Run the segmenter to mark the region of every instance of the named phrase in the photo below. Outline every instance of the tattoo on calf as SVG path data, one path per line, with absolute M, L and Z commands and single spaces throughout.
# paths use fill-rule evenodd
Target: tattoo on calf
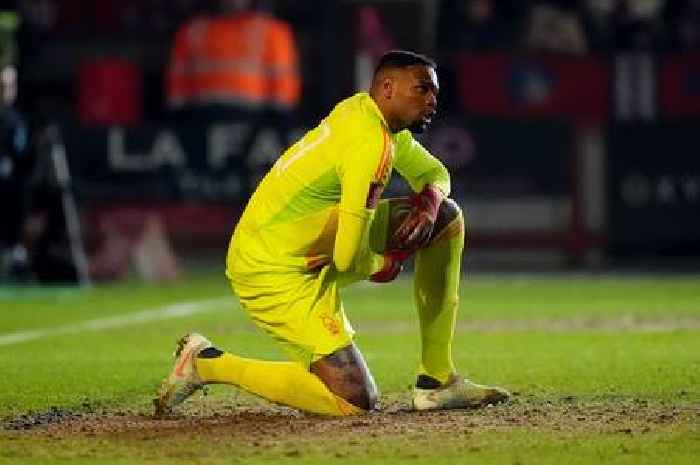
M 373 380 L 366 367 L 361 355 L 354 346 L 347 346 L 311 364 L 310 371 L 318 376 L 334 394 L 363 409 L 369 410 L 374 408 L 377 396 L 376 387 Z

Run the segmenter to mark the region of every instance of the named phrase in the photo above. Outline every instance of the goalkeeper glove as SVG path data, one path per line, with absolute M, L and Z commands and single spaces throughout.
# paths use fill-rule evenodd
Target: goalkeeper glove
M 384 283 L 393 281 L 403 269 L 403 263 L 411 254 L 411 252 L 403 250 L 395 250 L 387 252 L 383 255 L 384 261 L 382 269 L 372 274 L 369 278 L 371 282 Z
M 442 192 L 436 187 L 428 183 L 420 193 L 414 194 L 410 197 L 411 209 L 409 213 L 401 224 L 393 234 L 391 244 L 398 249 L 414 251 L 426 245 L 432 232 L 437 216 L 439 208 L 444 196 Z

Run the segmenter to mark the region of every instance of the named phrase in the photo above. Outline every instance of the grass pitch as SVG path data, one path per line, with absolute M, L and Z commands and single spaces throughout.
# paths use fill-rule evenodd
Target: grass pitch
M 218 346 L 248 356 L 282 359 L 274 343 L 250 324 L 232 296 L 222 273 L 197 273 L 180 282 L 159 286 L 135 282 L 89 289 L 0 289 L 0 464 L 49 463 L 300 463 L 584 463 L 695 463 L 700 453 L 700 276 L 544 275 L 469 276 L 464 282 L 454 352 L 458 368 L 477 381 L 502 385 L 515 393 L 512 403 L 482 410 L 418 413 L 409 410 L 410 390 L 420 349 L 410 279 L 387 285 L 358 285 L 345 290 L 345 308 L 357 331 L 357 340 L 383 393 L 383 412 L 362 417 L 334 419 L 308 416 L 268 403 L 227 386 L 213 386 L 208 397 L 194 396 L 180 414 L 164 419 L 152 419 L 150 401 L 158 384 L 171 367 L 174 342 L 183 333 L 196 329 L 211 338 Z

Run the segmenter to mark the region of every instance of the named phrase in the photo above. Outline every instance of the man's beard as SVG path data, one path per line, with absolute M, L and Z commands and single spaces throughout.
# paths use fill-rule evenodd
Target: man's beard
M 407 129 L 412 133 L 415 134 L 422 134 L 427 128 L 428 124 L 422 120 L 418 120 L 410 125 Z

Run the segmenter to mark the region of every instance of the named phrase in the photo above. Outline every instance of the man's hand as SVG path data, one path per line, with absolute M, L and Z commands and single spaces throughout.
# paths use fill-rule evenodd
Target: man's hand
M 426 245 L 432 232 L 437 216 L 439 207 L 444 197 L 443 193 L 435 186 L 427 184 L 420 193 L 415 194 L 410 197 L 411 210 L 402 223 L 393 234 L 391 244 L 401 250 L 414 251 Z
M 394 251 L 389 251 L 384 254 L 384 263 L 382 269 L 372 274 L 369 278 L 371 282 L 384 283 L 393 281 L 403 269 L 403 263 L 411 254 L 411 252 L 402 250 L 392 250 Z

